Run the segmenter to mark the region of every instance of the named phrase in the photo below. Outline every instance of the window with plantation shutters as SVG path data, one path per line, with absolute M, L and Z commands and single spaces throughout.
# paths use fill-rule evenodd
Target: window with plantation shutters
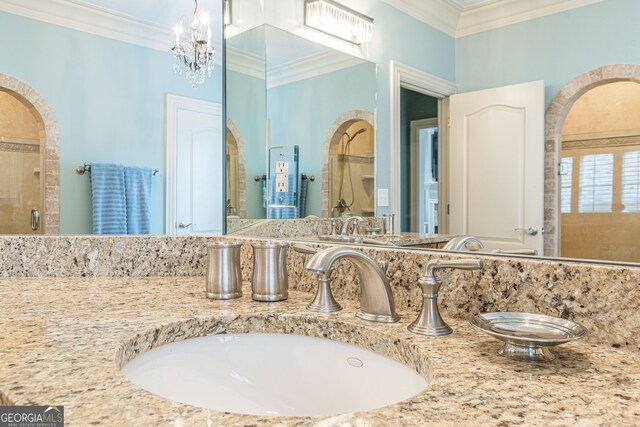
M 640 212 L 640 151 L 631 151 L 623 153 L 622 166 L 622 203 L 624 206 L 623 212 Z
M 572 195 L 572 185 L 573 163 L 573 157 L 566 157 L 561 159 L 561 213 L 571 213 Z
M 613 186 L 613 166 L 614 154 L 594 154 L 582 156 L 580 163 L 579 184 L 579 195 L 578 212 L 582 213 L 601 212 L 612 212 Z

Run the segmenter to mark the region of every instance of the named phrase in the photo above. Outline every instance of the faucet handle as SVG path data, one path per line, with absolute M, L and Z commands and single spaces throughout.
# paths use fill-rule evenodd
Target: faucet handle
M 438 305 L 438 293 L 441 283 L 435 274 L 435 270 L 446 268 L 469 270 L 475 270 L 483 268 L 483 263 L 481 259 L 446 260 L 437 259 L 428 261 L 425 274 L 417 281 L 422 290 L 423 303 L 420 313 L 414 322 L 409 325 L 408 330 L 413 333 L 430 336 L 441 336 L 451 334 L 454 330 L 442 319 Z
M 378 260 L 378 263 L 380 267 L 386 276 L 388 270 L 389 264 L 389 262 L 384 260 Z
M 449 260 L 444 260 L 438 259 L 430 260 L 427 264 L 425 275 L 422 277 L 427 278 L 435 278 L 435 270 L 446 268 L 456 269 L 471 270 L 475 270 L 483 268 L 483 261 L 477 258 L 475 259 Z
M 317 253 L 319 249 L 314 248 L 310 246 L 302 244 L 295 244 L 293 245 L 292 246 L 293 250 L 299 253 L 308 254 L 313 254 Z
M 338 230 L 339 226 L 338 222 L 339 220 L 335 218 L 332 218 L 328 221 L 330 221 L 331 227 L 330 235 L 334 235 L 338 234 Z
M 319 271 L 315 273 L 318 285 L 316 293 L 312 302 L 307 306 L 307 310 L 314 312 L 327 313 L 336 312 L 342 310 L 342 306 L 336 301 L 331 291 L 330 285 L 334 277 L 334 269 L 330 269 L 329 271 Z
M 354 226 L 352 234 L 354 236 L 358 236 L 360 235 L 359 231 L 359 227 L 366 221 L 363 218 L 359 217 L 352 217 L 356 219 L 354 219 Z

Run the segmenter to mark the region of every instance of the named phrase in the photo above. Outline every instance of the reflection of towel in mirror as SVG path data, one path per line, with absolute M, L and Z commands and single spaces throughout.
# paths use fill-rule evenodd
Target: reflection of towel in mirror
M 268 201 L 267 188 L 266 176 L 263 175 L 261 183 L 262 187 L 262 206 L 263 208 L 267 208 Z
M 299 209 L 298 218 L 302 218 L 306 217 L 306 207 L 308 190 L 309 180 L 306 174 L 301 174 L 299 182 L 300 187 L 298 194 L 299 199 L 298 204 Z
M 93 163 L 91 167 L 90 177 L 91 183 L 93 215 L 93 230 L 94 234 L 127 234 L 127 227 L 125 193 L 124 167 L 122 165 Z
M 146 167 L 126 167 L 124 170 L 124 176 L 126 196 L 126 214 L 127 234 L 151 234 L 151 198 L 153 169 Z

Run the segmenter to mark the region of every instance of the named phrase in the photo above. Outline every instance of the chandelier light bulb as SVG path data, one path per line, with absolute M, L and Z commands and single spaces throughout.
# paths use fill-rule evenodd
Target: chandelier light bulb
M 180 38 L 183 32 L 183 26 L 182 21 L 183 19 L 181 18 L 179 22 L 179 23 L 176 24 L 174 28 L 176 38 L 175 45 L 176 46 L 178 46 L 180 43 Z

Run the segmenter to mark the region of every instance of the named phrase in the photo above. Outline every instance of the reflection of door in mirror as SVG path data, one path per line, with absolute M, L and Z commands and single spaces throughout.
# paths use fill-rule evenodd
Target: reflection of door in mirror
M 428 234 L 438 234 L 438 222 L 439 193 L 438 182 L 438 117 L 426 119 L 410 121 L 410 164 L 411 178 L 410 182 L 411 202 L 411 231 Z
M 565 257 L 640 262 L 640 168 L 640 84 L 633 82 L 615 82 L 596 87 L 588 91 L 574 103 L 563 126 L 560 176 L 561 218 L 561 256 Z
M 41 234 L 40 219 L 43 215 L 42 206 L 42 182 L 41 178 L 42 164 L 41 148 L 44 132 L 44 127 L 40 119 L 32 113 L 33 106 L 9 92 L 0 90 L 0 234 Z
M 217 234 L 222 232 L 224 217 L 224 184 L 220 176 L 224 166 L 222 139 L 221 104 L 181 96 L 167 95 L 167 187 L 167 234 Z
M 374 216 L 374 167 L 375 163 L 374 144 L 374 130 L 373 125 L 364 120 L 350 120 L 341 125 L 332 138 L 329 150 L 330 163 L 329 180 L 329 211 L 332 217 L 347 213 L 360 216 Z
M 239 184 L 239 165 L 238 144 L 232 132 L 227 127 L 226 136 L 226 178 L 227 186 L 226 190 L 227 194 L 226 208 L 227 216 L 238 216 Z
M 407 89 L 402 87 L 400 95 L 401 113 L 401 145 L 400 149 L 401 165 L 400 171 L 401 179 L 401 210 L 400 227 L 403 232 L 437 233 L 438 184 L 437 155 L 438 111 L 438 99 L 434 97 Z

